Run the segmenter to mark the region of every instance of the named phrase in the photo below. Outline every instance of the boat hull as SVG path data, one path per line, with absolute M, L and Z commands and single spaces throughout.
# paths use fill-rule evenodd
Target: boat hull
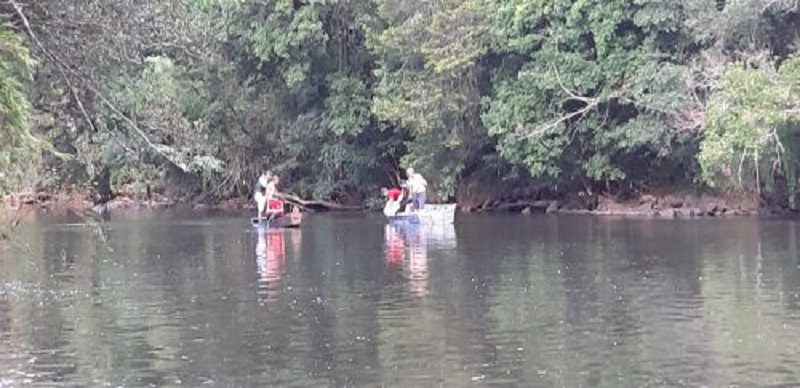
M 408 213 L 399 213 L 393 216 L 388 216 L 387 218 L 390 223 L 395 224 L 453 224 L 455 216 L 456 204 L 437 204 L 435 205 L 426 205 L 422 210 Z
M 266 228 L 296 228 L 300 227 L 302 220 L 302 213 L 297 213 L 293 212 L 279 217 L 269 218 L 251 218 L 251 224 L 253 227 Z

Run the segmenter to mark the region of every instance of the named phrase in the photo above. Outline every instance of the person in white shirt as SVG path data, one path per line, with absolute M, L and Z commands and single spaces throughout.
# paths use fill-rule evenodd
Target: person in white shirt
M 414 210 L 422 210 L 425 204 L 427 187 L 427 182 L 420 174 L 415 172 L 413 168 L 409 168 L 406 170 L 407 176 L 407 183 Z
M 266 171 L 262 173 L 258 180 L 258 184 L 262 187 L 266 187 L 267 186 L 270 181 L 271 183 L 274 174 L 271 171 L 267 170 Z
M 258 218 L 263 218 L 265 212 L 266 212 L 268 203 L 275 193 L 275 186 L 273 182 L 274 174 L 270 171 L 267 170 L 259 177 L 256 189 L 253 197 L 257 206 Z

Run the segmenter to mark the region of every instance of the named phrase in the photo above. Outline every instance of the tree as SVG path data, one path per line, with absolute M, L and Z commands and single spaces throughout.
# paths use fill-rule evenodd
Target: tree
M 363 19 L 370 16 L 369 1 L 342 2 L 326 1 L 304 3 L 288 1 L 279 1 L 266 4 L 248 2 L 237 4 L 222 2 L 213 12 L 224 17 L 227 34 L 226 39 L 234 49 L 230 54 L 237 63 L 240 76 L 263 93 L 277 95 L 284 101 L 284 109 L 288 114 L 275 130 L 262 136 L 268 147 L 262 151 L 266 165 L 279 171 L 299 194 L 350 202 L 359 202 L 370 192 L 376 192 L 378 182 L 386 179 L 384 173 L 397 157 L 397 147 L 370 112 L 372 93 L 372 54 L 366 49 Z
M 792 108 L 768 103 L 785 88 L 778 85 L 757 92 L 766 93 L 763 107 L 737 94 L 751 91 L 732 85 L 731 78 L 792 81 L 788 76 L 763 73 L 770 67 L 776 69 L 794 52 L 800 17 L 792 0 L 747 0 L 718 3 L 702 0 L 581 0 L 354 1 L 128 0 L 49 1 L 25 4 L 12 0 L 0 4 L 28 40 L 11 37 L 3 41 L 4 121 L 19 123 L 2 140 L 19 153 L 3 153 L 5 168 L 23 155 L 39 155 L 34 138 L 53 145 L 38 157 L 24 157 L 39 174 L 27 178 L 30 185 L 63 190 L 70 187 L 96 191 L 100 201 L 118 191 L 140 196 L 153 191 L 194 200 L 214 200 L 250 194 L 250 183 L 267 167 L 280 173 L 290 192 L 318 198 L 359 204 L 376 195 L 378 185 L 397 184 L 398 171 L 412 165 L 426 176 L 440 199 L 455 195 L 468 202 L 474 187 L 484 198 L 534 196 L 543 190 L 558 194 L 585 192 L 633 193 L 657 186 L 720 184 L 726 180 L 722 166 L 740 158 L 748 144 L 732 142 L 732 133 L 742 130 L 752 141 L 762 120 L 734 123 L 724 104 L 737 104 L 762 112 Z M 33 58 L 31 88 L 26 88 L 25 58 L 15 54 L 28 47 Z M 782 150 L 779 158 L 758 159 L 760 163 L 780 160 L 780 175 L 794 176 Z M 767 52 L 771 60 L 759 63 L 760 52 Z M 779 144 L 786 149 L 794 142 L 782 138 Z M 791 124 L 774 122 L 774 129 Z
M 25 183 L 28 176 L 36 166 L 37 152 L 41 146 L 41 141 L 31 133 L 30 104 L 23 85 L 30 79 L 30 68 L 32 61 L 28 51 L 19 35 L 7 24 L 0 24 L 0 194 L 4 194 Z
M 592 192 L 593 182 L 645 181 L 651 171 L 662 166 L 697 130 L 696 124 L 687 126 L 682 120 L 695 104 L 689 82 L 691 73 L 684 61 L 693 42 L 681 24 L 689 11 L 683 2 L 629 1 L 573 1 L 553 0 L 533 4 L 523 1 L 486 1 L 481 2 L 486 12 L 492 14 L 491 33 L 494 48 L 505 58 L 494 70 L 494 90 L 482 119 L 490 134 L 497 137 L 499 152 L 511 162 L 525 166 L 533 177 L 563 182 L 584 182 L 584 187 Z
M 430 177 L 439 193 L 446 197 L 455 194 L 460 178 L 470 171 L 466 168 L 482 157 L 487 143 L 491 144 L 480 122 L 481 84 L 486 76 L 481 62 L 489 48 L 486 33 L 486 19 L 470 1 L 416 2 L 409 4 L 387 0 L 378 3 L 379 17 L 372 27 L 371 47 L 377 58 L 375 96 L 372 110 L 378 118 L 395 124 L 406 130 L 410 139 L 407 143 L 408 151 L 402 161 L 404 165 L 415 168 Z
M 703 180 L 710 185 L 718 187 L 734 187 L 740 190 L 752 190 L 760 194 L 763 181 L 770 182 L 776 175 L 786 179 L 790 192 L 794 193 L 797 188 L 797 130 L 800 117 L 800 104 L 795 97 L 800 90 L 800 61 L 794 56 L 781 63 L 779 67 L 770 61 L 765 61 L 755 68 L 746 67 L 742 64 L 731 64 L 726 68 L 721 86 L 711 96 L 708 106 L 706 129 L 699 156 Z M 788 198 L 794 208 L 794 194 Z

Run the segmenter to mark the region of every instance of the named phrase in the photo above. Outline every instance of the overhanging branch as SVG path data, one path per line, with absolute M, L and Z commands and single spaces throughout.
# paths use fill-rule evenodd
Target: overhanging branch
M 70 91 L 82 115 L 94 133 L 97 130 L 76 91 L 63 68 L 61 67 L 62 63 L 48 50 L 41 43 L 33 31 L 28 20 L 19 4 L 14 0 L 9 0 L 16 13 L 20 19 L 27 33 L 36 46 L 52 61 L 56 62 L 56 68 L 62 78 Z
M 84 118 L 94 133 L 97 130 L 75 88 L 69 78 L 67 72 L 84 82 L 84 86 L 97 96 L 105 106 L 125 121 L 143 140 L 148 146 L 184 172 L 188 172 L 186 166 L 170 157 L 147 136 L 135 122 L 122 112 L 101 93 L 97 88 L 93 87 L 89 81 L 82 78 L 66 64 L 52 53 L 39 41 L 21 7 L 15 0 L 8 0 L 13 7 L 16 13 L 22 22 L 27 33 L 36 46 L 44 53 L 47 58 L 54 62 L 55 66 L 68 88 Z

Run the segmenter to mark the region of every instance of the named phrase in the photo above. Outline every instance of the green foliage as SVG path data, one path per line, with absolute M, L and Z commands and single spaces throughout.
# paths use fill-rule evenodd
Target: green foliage
M 312 57 L 322 51 L 328 38 L 323 28 L 320 12 L 321 4 L 317 2 L 313 2 L 295 7 L 291 0 L 280 0 L 262 5 L 252 5 L 253 11 L 265 15 L 265 19 L 257 23 L 251 23 L 249 28 L 243 30 L 243 37 L 247 40 L 254 55 L 262 61 L 277 65 L 288 87 L 297 87 L 307 80 L 311 66 Z
M 124 134 L 126 144 L 142 151 L 128 155 L 124 149 L 116 148 L 122 158 L 105 156 L 96 163 L 118 169 L 131 169 L 133 165 L 170 163 L 186 172 L 196 174 L 205 182 L 219 182 L 225 171 L 225 162 L 216 156 L 221 149 L 210 140 L 216 136 L 204 119 L 204 108 L 209 104 L 211 91 L 201 82 L 188 77 L 188 71 L 168 57 L 157 56 L 146 58 L 140 74 L 133 78 L 120 78 L 115 99 L 130 118 L 134 120 L 153 144 L 149 144 L 129 129 L 127 123 L 114 123 L 109 126 L 111 131 Z M 142 182 L 124 182 L 118 177 L 114 180 L 118 186 L 130 183 L 141 188 Z M 134 174 L 126 175 L 135 179 Z
M 706 0 L 442 0 L 263 1 L 243 0 L 149 0 L 87 1 L 53 0 L 29 9 L 33 29 L 56 59 L 42 54 L 28 99 L 24 87 L 29 59 L 21 40 L 6 29 L 0 31 L 0 104 L 3 110 L 2 146 L 0 165 L 7 174 L 22 160 L 39 163 L 41 184 L 89 187 L 97 175 L 110 170 L 113 189 L 139 192 L 149 185 L 168 194 L 220 198 L 250 194 L 251 184 L 265 167 L 280 172 L 286 190 L 305 196 L 359 203 L 373 197 L 378 187 L 396 183 L 404 167 L 413 166 L 427 177 L 435 196 L 443 200 L 474 189 L 501 196 L 518 186 L 556 190 L 603 190 L 679 184 L 699 180 L 719 188 L 752 177 L 757 163 L 764 177 L 784 176 L 791 192 L 796 191 L 796 121 L 790 96 L 797 95 L 797 61 L 790 58 L 799 29 L 791 2 L 767 0 L 728 1 L 723 12 Z M 33 158 L 37 136 L 54 141 L 55 149 L 74 158 Z M 754 46 L 774 59 L 765 62 Z
M 800 111 L 800 104 L 795 97 L 800 89 L 800 61 L 795 57 L 786 59 L 776 71 L 774 64 L 768 62 L 755 69 L 736 64 L 731 64 L 726 68 L 720 88 L 714 92 L 709 101 L 707 115 L 707 130 L 701 146 L 699 158 L 702 169 L 702 179 L 711 186 L 727 186 L 734 185 L 741 189 L 753 188 L 758 192 L 762 183 L 754 180 L 760 171 L 760 179 L 769 178 L 775 167 L 780 168 L 779 172 L 787 177 L 793 189 L 796 185 L 796 156 L 794 145 Z
M 376 54 L 378 67 L 375 73 L 378 79 L 374 92 L 373 111 L 379 119 L 398 124 L 408 130 L 411 138 L 407 145 L 408 153 L 403 157 L 402 164 L 416 168 L 429 177 L 439 194 L 444 197 L 454 195 L 458 180 L 466 164 L 479 156 L 474 150 L 481 149 L 489 140 L 479 122 L 481 69 L 479 62 L 488 51 L 488 41 L 486 37 L 486 19 L 470 1 L 418 2 L 407 8 L 397 7 L 393 1 L 379 2 L 380 16 L 387 28 L 372 30 L 371 47 Z
M 495 46 L 503 53 L 518 59 L 503 64 L 495 70 L 494 95 L 486 101 L 487 109 L 482 119 L 490 134 L 497 137 L 500 153 L 510 161 L 526 166 L 533 177 L 567 180 L 584 176 L 595 181 L 618 180 L 646 175 L 640 160 L 667 156 L 679 133 L 671 119 L 690 107 L 692 91 L 688 89 L 688 68 L 669 59 L 684 56 L 685 52 L 660 52 L 681 48 L 660 43 L 681 31 L 682 7 L 647 1 L 548 1 L 536 6 L 524 1 L 486 1 L 482 5 L 488 10 L 496 7 L 491 32 Z
M 336 136 L 351 135 L 359 135 L 371 122 L 370 106 L 370 97 L 366 86 L 361 79 L 336 73 L 329 76 L 330 93 L 325 103 L 327 123 L 330 129 Z
M 40 147 L 40 141 L 30 131 L 31 121 L 30 104 L 24 88 L 24 82 L 29 79 L 29 72 L 32 61 L 30 55 L 21 38 L 14 32 L 4 25 L 0 24 L 0 194 L 16 189 L 22 184 L 31 185 L 26 179 L 35 165 L 35 156 Z

